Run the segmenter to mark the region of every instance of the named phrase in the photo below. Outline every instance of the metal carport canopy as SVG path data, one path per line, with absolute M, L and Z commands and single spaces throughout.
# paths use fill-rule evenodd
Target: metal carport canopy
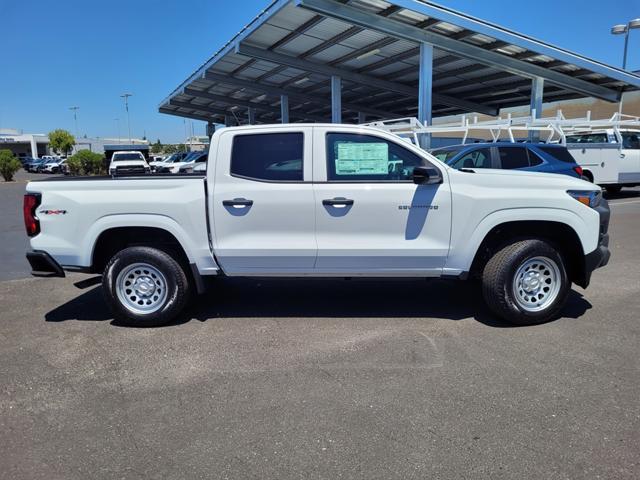
M 596 61 L 430 2 L 413 0 L 275 0 L 249 24 L 161 103 L 160 112 L 209 122 L 238 123 L 273 123 L 288 119 L 293 122 L 341 121 L 354 122 L 372 119 L 415 116 L 430 123 L 431 117 L 472 112 L 496 115 L 500 108 L 530 104 L 538 109 L 543 100 L 551 101 L 587 96 L 616 102 L 623 91 L 640 89 L 640 76 Z

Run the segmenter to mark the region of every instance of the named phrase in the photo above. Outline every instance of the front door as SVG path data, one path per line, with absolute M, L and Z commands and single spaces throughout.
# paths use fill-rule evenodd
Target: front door
M 446 168 L 438 167 L 442 174 L 444 182 L 436 185 L 415 185 L 412 180 L 413 167 L 431 165 L 422 151 L 386 132 L 362 133 L 329 127 L 314 127 L 314 181 L 318 252 L 316 272 L 329 275 L 436 276 L 441 274 L 449 249 L 451 213 L 451 197 Z
M 312 127 L 275 127 L 256 130 L 254 126 L 244 132 L 238 129 L 224 129 L 218 138 L 215 165 L 210 163 L 209 179 L 214 191 L 209 194 L 214 248 L 217 260 L 227 275 L 287 275 L 308 272 L 313 269 L 316 256 L 314 194 L 311 181 L 312 169 Z

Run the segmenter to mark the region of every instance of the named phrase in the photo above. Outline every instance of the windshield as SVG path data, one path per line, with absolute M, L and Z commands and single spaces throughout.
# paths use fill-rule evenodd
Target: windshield
M 165 159 L 165 163 L 172 163 L 181 161 L 187 154 L 183 152 L 173 153 L 166 161 Z
M 185 162 L 189 162 L 200 161 L 202 158 L 207 156 L 207 152 L 201 151 L 197 152 L 193 152 L 193 153 L 188 155 L 183 161 Z
M 459 153 L 460 149 L 438 149 L 432 151 L 431 154 L 441 161 L 447 163 L 454 157 Z
M 185 162 L 191 162 L 195 160 L 197 158 L 202 155 L 203 152 L 199 151 L 195 152 L 191 152 L 188 154 L 186 156 L 182 161 Z
M 122 161 L 133 161 L 131 160 L 137 161 L 144 160 L 144 159 L 142 155 L 138 153 L 124 153 L 120 154 L 114 154 L 112 160 L 113 162 Z

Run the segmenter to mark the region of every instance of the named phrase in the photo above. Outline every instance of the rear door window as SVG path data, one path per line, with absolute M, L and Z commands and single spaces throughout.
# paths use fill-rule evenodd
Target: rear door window
M 231 161 L 231 174 L 234 176 L 263 181 L 303 181 L 303 154 L 304 140 L 303 133 L 293 132 L 289 133 L 257 134 L 238 135 L 233 138 Z
M 523 146 L 521 147 L 499 147 L 498 150 L 501 165 L 503 169 L 516 169 L 529 167 L 529 161 L 526 148 Z

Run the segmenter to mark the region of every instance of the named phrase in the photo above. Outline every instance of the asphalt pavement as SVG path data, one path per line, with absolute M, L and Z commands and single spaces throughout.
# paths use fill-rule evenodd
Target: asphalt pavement
M 113 322 L 95 278 L 74 274 L 65 279 L 26 279 L 28 268 L 12 261 L 23 256 L 24 236 L 17 199 L 11 200 L 13 186 L 0 185 L 2 238 L 2 277 L 19 279 L 0 282 L 0 430 L 0 479 L 214 478 L 333 479 L 342 478 L 387 479 L 640 478 L 640 324 L 640 191 L 631 189 L 612 199 L 611 235 L 613 255 L 609 265 L 595 272 L 589 289 L 574 288 L 562 318 L 541 326 L 512 328 L 494 319 L 484 306 L 474 283 L 418 280 L 231 279 L 216 281 L 207 295 L 199 299 L 180 323 L 157 329 L 130 329 Z

